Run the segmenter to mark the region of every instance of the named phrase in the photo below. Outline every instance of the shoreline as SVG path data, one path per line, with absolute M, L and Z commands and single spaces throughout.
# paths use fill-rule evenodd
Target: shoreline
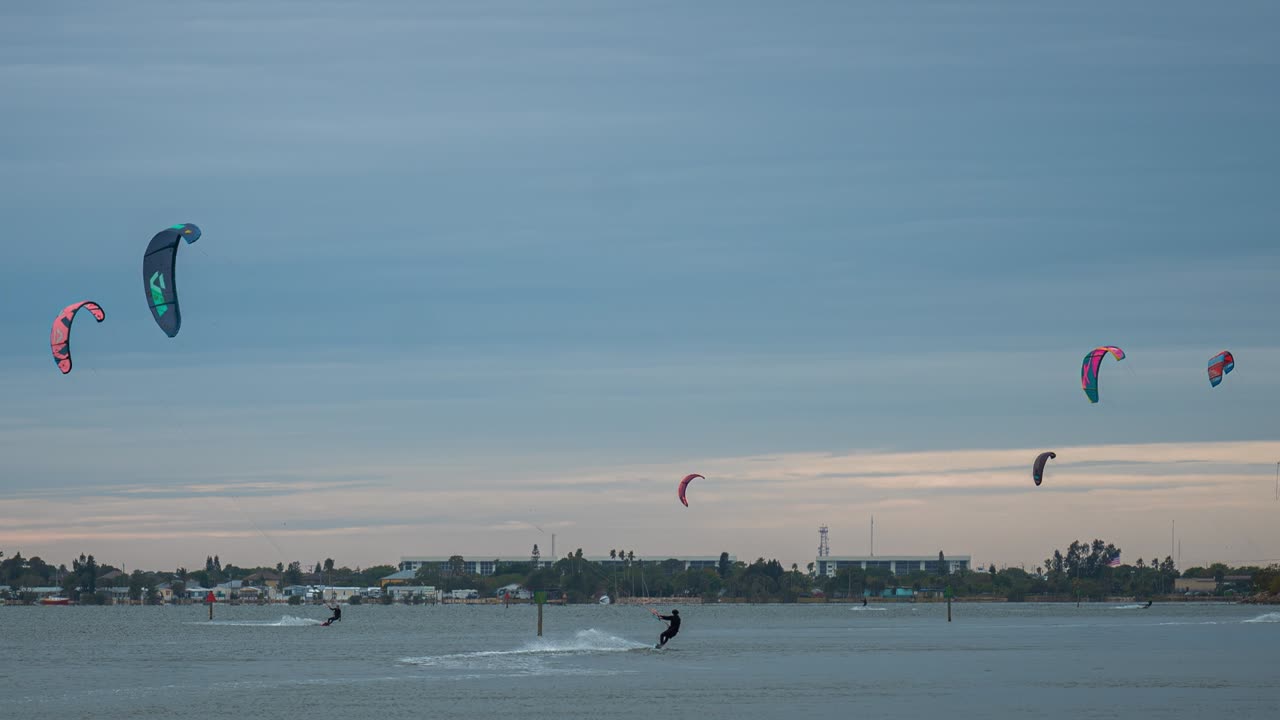
M 1242 598 L 1170 596 L 1142 599 L 1131 597 L 1107 597 L 1102 599 L 1038 598 L 1013 601 L 1002 598 L 977 597 L 951 598 L 953 604 L 1007 604 L 1014 605 L 1059 604 L 1100 605 L 1123 603 L 1141 603 L 1150 600 L 1155 604 L 1190 604 L 1280 605 L 1280 596 L 1258 596 Z M 707 601 L 701 598 L 656 597 L 620 600 L 606 605 L 591 602 L 581 603 L 567 603 L 562 600 L 548 601 L 545 605 L 586 607 L 593 606 L 607 607 L 614 606 L 644 607 L 651 605 L 846 605 L 858 607 L 863 605 L 861 599 L 824 599 L 802 598 L 792 602 L 757 602 L 740 599 L 726 599 Z M 105 604 L 67 602 L 55 604 L 35 603 L 0 602 L 0 607 L 206 607 L 208 603 L 195 601 L 174 603 L 148 604 L 134 601 Z M 371 602 L 357 603 L 355 607 L 367 606 L 376 607 L 388 605 L 456 605 L 498 607 L 509 605 L 536 605 L 530 600 L 505 602 L 488 598 L 430 603 L 391 603 Z M 256 602 L 252 603 L 219 601 L 213 605 L 223 607 L 292 607 L 301 608 L 324 607 L 326 603 L 291 604 L 286 601 Z M 946 605 L 946 599 L 908 599 L 883 598 L 867 601 L 866 606 L 905 605 Z M 350 603 L 339 603 L 351 607 Z

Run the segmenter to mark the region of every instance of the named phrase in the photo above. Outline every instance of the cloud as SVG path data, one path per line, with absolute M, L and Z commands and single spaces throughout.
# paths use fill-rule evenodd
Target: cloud
M 105 486 L 71 495 L 0 500 L 0 544 L 44 555 L 100 545 L 133 553 L 128 562 L 168 566 L 231 545 L 240 563 L 274 563 L 284 547 L 295 555 L 359 553 L 341 561 L 353 564 L 394 563 L 401 554 L 521 554 L 556 531 L 565 543 L 595 554 L 615 545 L 613 537 L 644 538 L 644 553 L 713 554 L 723 547 L 740 555 L 777 556 L 787 562 L 808 562 L 808 539 L 818 522 L 829 522 L 846 549 L 851 517 L 859 523 L 877 515 L 881 552 L 911 554 L 971 551 L 1002 562 L 1030 562 L 1079 536 L 1130 537 L 1137 529 L 1164 537 L 1169 518 L 1190 517 L 1222 524 L 1194 531 L 1206 558 L 1245 561 L 1278 535 L 1267 517 L 1274 457 L 1280 457 L 1280 442 L 1062 446 L 1043 486 L 1035 488 L 1028 475 L 1035 448 L 916 452 L 783 453 L 764 456 L 727 456 L 677 463 L 574 466 L 570 458 L 561 469 L 518 472 L 497 463 L 456 464 L 445 472 L 430 463 L 332 465 L 295 470 L 290 479 L 181 483 L 160 492 L 150 486 Z M 691 488 L 689 509 L 675 503 L 675 481 L 692 465 L 707 476 Z M 1149 537 L 1143 555 L 1164 550 Z M 604 516 L 618 518 L 607 528 L 599 521 Z

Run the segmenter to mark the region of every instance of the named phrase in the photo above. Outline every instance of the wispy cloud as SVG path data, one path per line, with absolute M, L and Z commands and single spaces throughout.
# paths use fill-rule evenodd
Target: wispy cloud
M 519 554 L 556 531 L 567 545 L 604 552 L 619 535 L 651 554 L 731 551 L 807 562 L 813 526 L 826 521 L 847 553 L 867 550 L 847 538 L 874 513 L 881 523 L 881 553 L 971 552 L 998 561 L 1031 563 L 1084 532 L 1126 541 L 1144 554 L 1167 553 L 1167 525 L 1176 518 L 1186 523 L 1180 537 L 1195 548 L 1196 558 L 1244 561 L 1259 558 L 1280 536 L 1271 520 L 1273 458 L 1280 456 L 1280 442 L 1061 446 L 1041 488 L 1030 483 L 1029 467 L 1035 448 L 923 452 L 797 453 L 607 467 L 575 467 L 569 458 L 561 470 L 521 473 L 480 465 L 453 468 L 446 477 L 430 465 L 361 465 L 316 467 L 314 480 L 178 484 L 163 492 L 139 486 L 103 487 L 74 496 L 16 498 L 0 501 L 1 544 L 17 547 L 44 546 L 66 554 L 86 545 L 107 547 L 136 563 L 172 563 L 179 548 L 194 556 L 228 546 L 240 562 L 275 563 L 280 552 L 333 554 L 353 563 L 393 562 L 402 554 Z M 674 498 L 675 481 L 692 467 L 706 476 L 690 487 L 691 508 L 679 507 Z M 383 477 L 378 482 L 351 482 L 333 477 Z M 599 519 L 614 516 L 607 529 Z

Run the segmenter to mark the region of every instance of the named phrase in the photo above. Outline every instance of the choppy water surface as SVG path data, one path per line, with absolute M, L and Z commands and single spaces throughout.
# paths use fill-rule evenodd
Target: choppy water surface
M 0 607 L 0 703 L 6 717 L 177 717 L 190 711 L 232 717 L 496 717 L 609 718 L 642 712 L 654 717 L 777 718 L 816 712 L 873 717 L 1069 717 L 1164 718 L 1180 714 L 1262 718 L 1280 717 L 1280 676 L 1274 658 L 1280 642 L 1280 611 L 1274 608 L 1210 604 L 1157 604 L 1146 611 L 1133 604 L 956 604 L 950 625 L 943 605 L 687 606 L 683 631 L 664 651 L 651 649 L 663 626 L 642 608 L 618 606 L 551 607 L 546 610 L 544 638 L 535 637 L 535 608 L 479 606 L 347 607 L 342 623 L 320 629 L 323 607 L 219 607 L 211 623 L 204 607 Z

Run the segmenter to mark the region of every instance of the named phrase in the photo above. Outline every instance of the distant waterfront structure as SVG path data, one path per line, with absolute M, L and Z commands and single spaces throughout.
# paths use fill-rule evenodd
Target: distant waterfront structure
M 469 559 L 464 555 L 462 565 L 462 574 L 473 575 L 494 575 L 498 564 L 518 563 L 527 566 L 531 564 L 530 556 L 475 556 Z M 450 556 L 401 556 L 399 564 L 400 571 L 416 571 L 425 566 L 435 565 L 440 572 L 448 573 L 450 569 Z M 540 560 L 536 561 L 537 569 L 551 568 L 553 561 L 549 559 Z
M 720 555 L 695 556 L 671 556 L 655 555 L 642 558 L 638 556 L 631 563 L 642 561 L 646 564 L 662 564 L 672 560 L 683 564 L 683 570 L 717 569 L 720 561 Z M 619 558 L 611 558 L 607 556 L 589 557 L 584 558 L 607 568 L 612 567 L 622 568 L 628 561 Z M 729 554 L 726 559 L 731 567 L 737 560 L 736 555 Z
M 671 559 L 680 562 L 683 570 L 696 569 L 718 569 L 720 554 L 712 556 L 637 556 L 631 561 L 619 557 L 599 556 L 584 556 L 583 559 L 608 568 L 615 567 L 620 568 L 629 563 L 661 564 Z M 518 557 L 506 556 L 476 556 L 472 559 L 463 554 L 463 574 L 478 575 L 494 575 L 498 564 L 517 563 L 527 566 L 531 564 L 531 559 L 527 556 Z M 435 565 L 441 572 L 448 572 L 450 564 L 450 556 L 401 556 L 399 566 L 401 572 L 415 572 L 425 566 Z M 552 559 L 541 559 L 536 561 L 538 569 L 550 568 L 553 564 Z M 728 559 L 730 566 L 736 561 L 736 556 L 729 554 Z
M 940 563 L 939 556 L 869 556 L 820 556 L 815 559 L 815 573 L 819 576 L 834 577 L 841 568 L 857 567 L 864 570 L 875 569 L 884 569 L 895 575 L 904 575 L 918 570 L 935 574 L 948 574 L 969 570 L 972 556 L 966 555 L 947 555 Z
M 828 539 L 828 525 L 821 525 L 819 528 L 820 542 L 819 540 L 818 557 L 820 558 L 830 556 L 830 551 Z

